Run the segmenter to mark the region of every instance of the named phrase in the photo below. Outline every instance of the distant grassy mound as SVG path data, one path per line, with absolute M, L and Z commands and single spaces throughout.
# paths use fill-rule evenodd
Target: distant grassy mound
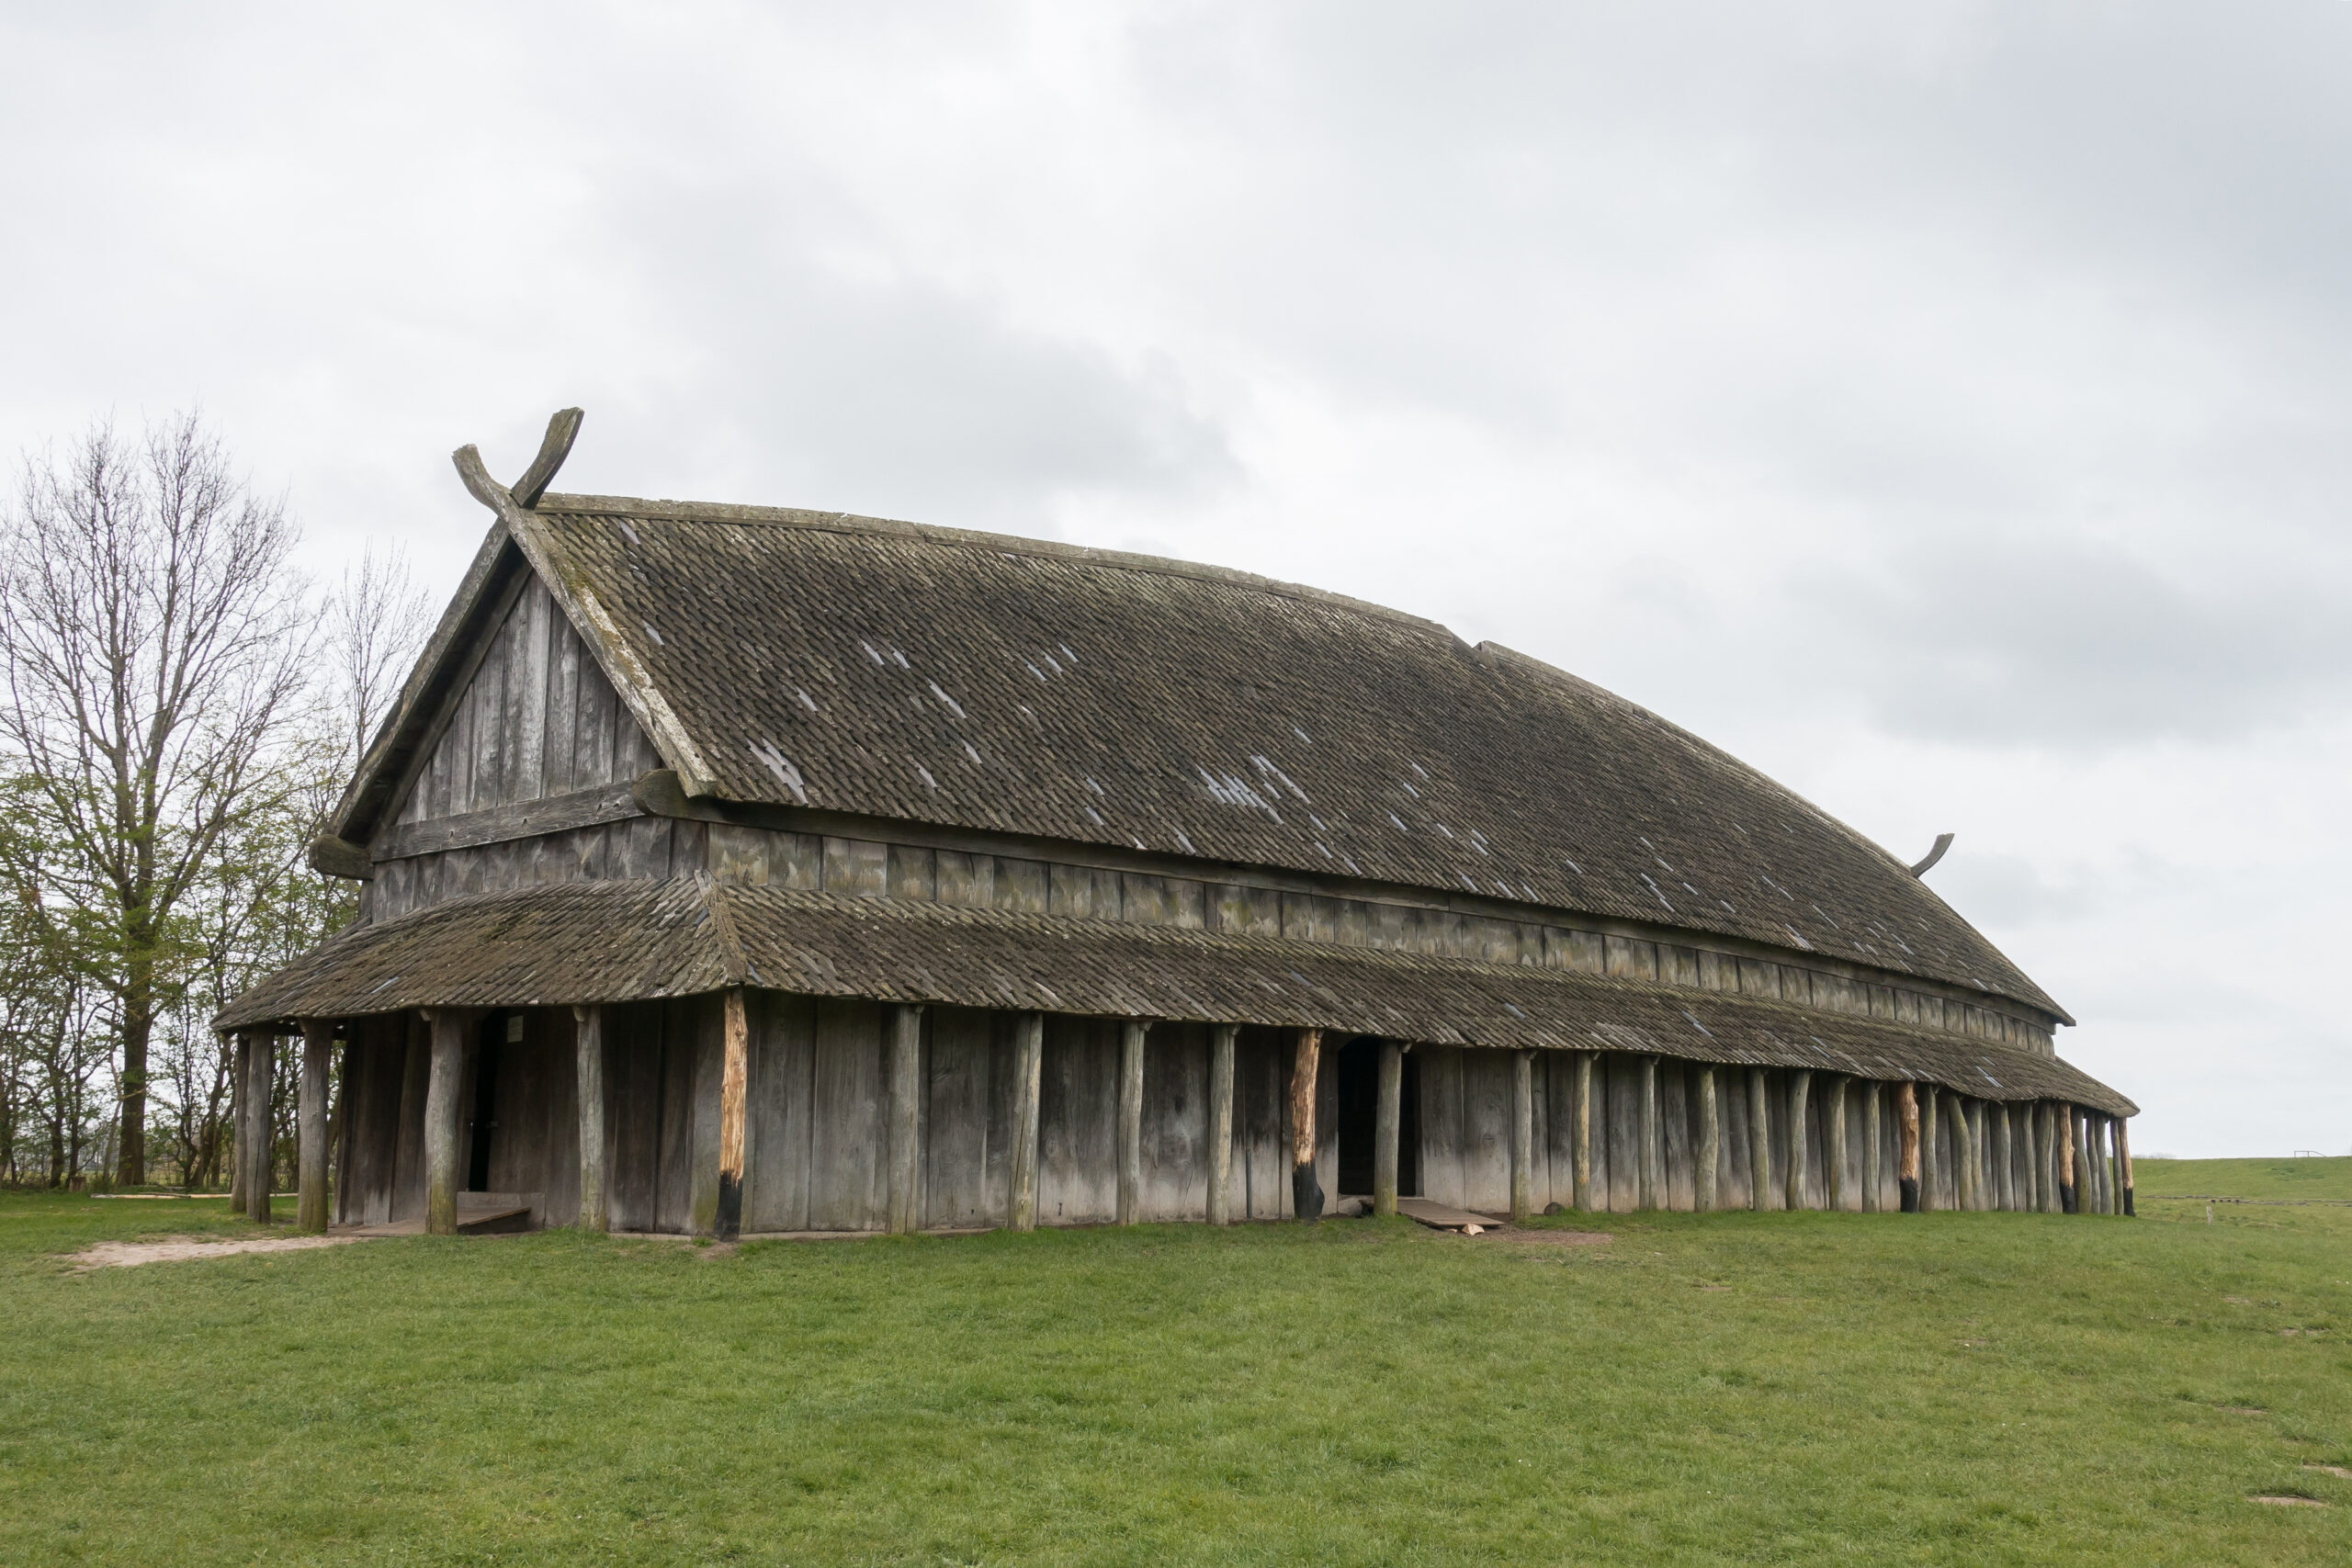
M 554 1232 L 508 1238 L 397 1240 L 78 1272 L 65 1256 L 98 1240 L 272 1235 L 204 1204 L 0 1195 L 0 1563 L 1240 1563 L 2346 1564 L 2352 1541 L 2352 1209 L 2144 1201 L 2140 1221 L 2016 1214 L 1575 1215 L 1470 1240 L 1394 1222 L 1078 1231 L 711 1247 Z M 2342 1191 L 2348 1163 L 2240 1162 L 2144 1163 L 2142 1190 Z M 1543 1246 L 1543 1231 L 1608 1231 L 1604 1245 Z

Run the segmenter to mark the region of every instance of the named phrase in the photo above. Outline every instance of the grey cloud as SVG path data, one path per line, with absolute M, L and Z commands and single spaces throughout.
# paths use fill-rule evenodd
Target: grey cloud
M 1873 723 L 1894 734 L 1954 741 L 2097 750 L 2165 738 L 2212 741 L 2341 713 L 2352 691 L 2352 619 L 2342 614 L 2343 585 L 2283 577 L 2253 586 L 2177 581 L 2120 551 L 2075 541 L 1960 548 L 1900 547 L 1873 573 L 1832 567 L 1811 571 L 1796 588 L 1794 637 L 1816 644 L 1816 670 L 1862 696 Z
M 1927 874 L 1926 882 L 1951 906 L 1965 912 L 1972 920 L 1987 927 L 2015 929 L 2039 924 L 2077 921 L 2099 913 L 2110 900 L 2113 889 L 2081 872 L 2059 880 L 2030 860 L 2003 852 L 1977 850 L 1963 834 L 1942 863 Z
M 643 278 L 644 297 L 662 300 L 658 330 L 692 348 L 679 368 L 663 372 L 662 399 L 691 400 L 700 417 L 687 449 L 701 466 L 737 470 L 755 499 L 1035 532 L 1048 529 L 1052 502 L 1068 497 L 1198 499 L 1235 481 L 1239 471 L 1221 423 L 1194 406 L 1164 355 L 1125 366 L 1089 339 L 1018 323 L 998 300 L 894 270 L 878 276 L 854 275 L 822 256 L 838 236 L 802 211 L 807 194 L 782 178 L 718 191 L 621 189 L 615 239 Z

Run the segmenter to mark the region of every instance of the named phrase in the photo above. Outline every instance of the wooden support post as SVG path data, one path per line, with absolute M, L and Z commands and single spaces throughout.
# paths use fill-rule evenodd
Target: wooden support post
M 2099 1154 L 2099 1171 L 2098 1181 L 2102 1197 L 2101 1212 L 2110 1215 L 2120 1216 L 2120 1183 L 2114 1168 L 2113 1142 L 2114 1118 L 2102 1114 L 2099 1119 L 2099 1129 L 2097 1145 Z
M 1700 1134 L 1694 1184 L 1694 1209 L 1701 1213 L 1712 1213 L 1717 1208 L 1720 1151 L 1720 1113 L 1714 1066 L 1702 1064 L 1696 1072 L 1700 1116 Z
M 2037 1100 L 2030 1108 L 2029 1115 L 2029 1133 L 2030 1143 L 2030 1173 L 2032 1180 L 2032 1208 L 2039 1213 L 2052 1213 L 2056 1207 L 2055 1185 L 2052 1173 L 2053 1159 L 2053 1142 L 2050 1107 L 2047 1101 Z
M 231 1106 L 229 1123 L 232 1145 L 229 1156 L 230 1214 L 242 1215 L 246 1212 L 250 1158 L 245 1111 L 246 1087 L 250 1073 L 250 1033 L 241 1031 L 231 1036 L 228 1044 Z
M 2030 1212 L 2034 1208 L 2033 1187 L 2030 1175 L 2031 1135 L 2030 1126 L 2031 1108 L 2027 1102 L 2005 1104 L 2005 1121 L 2010 1144 L 2011 1210 L 2019 1213 Z
M 2071 1212 L 2072 1147 L 2068 1131 L 2068 1110 L 2063 1102 L 2044 1101 L 2042 1107 L 2044 1139 L 2042 1177 L 2046 1190 L 2046 1212 L 2059 1215 Z
M 1013 1028 L 1014 1055 L 1012 1089 L 1009 1224 L 1013 1231 L 1033 1231 L 1036 1226 L 1039 1195 L 1040 1156 L 1039 1139 L 1044 1016 L 1030 1011 L 1017 1016 Z
M 2045 1102 L 2047 1156 L 2045 1176 L 2050 1190 L 2050 1213 L 2062 1214 L 2072 1213 L 2072 1151 L 2070 1109 L 2063 1102 Z
M 2109 1174 L 2107 1135 L 2107 1117 L 2095 1112 L 2086 1112 L 2086 1117 L 2089 1155 L 2091 1201 L 2090 1212 L 2104 1215 L 2110 1212 Z
M 1987 1102 L 1981 1100 L 1969 1099 L 1962 1101 L 1963 1118 L 1966 1123 L 1969 1146 L 1968 1170 L 1971 1192 L 1970 1209 L 1987 1212 L 1994 1206 L 1991 1195 L 1990 1146 Z
M 2110 1213 L 2116 1217 L 2125 1217 L 2127 1213 L 2127 1194 L 2124 1183 L 2124 1118 L 2111 1115 L 2109 1119 L 2109 1134 L 2110 1162 L 2109 1179 Z
M 1374 1140 L 1374 1212 L 1376 1216 L 1390 1217 L 1396 1213 L 1401 1134 L 1401 1094 L 1403 1047 L 1396 1040 L 1382 1040 L 1379 1049 Z
M 2122 1121 L 2120 1117 L 2107 1116 L 2105 1120 L 2105 1144 L 2108 1158 L 2104 1179 L 2108 1201 L 2108 1213 L 2113 1217 L 2122 1217 L 2123 1213 L 2120 1147 Z
M 1573 1085 L 1572 1131 L 1573 1151 L 1573 1205 L 1578 1212 L 1591 1212 L 1594 1207 L 1592 1188 L 1593 1072 L 1597 1054 L 1589 1050 L 1576 1053 Z
M 1972 1102 L 1970 1109 L 1971 1134 L 1974 1148 L 1973 1168 L 1976 1192 L 1976 1208 L 1989 1213 L 1999 1208 L 1997 1170 L 1995 1161 L 1994 1102 L 1980 1100 Z
M 1770 1117 L 1766 1100 L 1767 1074 L 1762 1067 L 1751 1067 L 1748 1072 L 1747 1093 L 1749 1136 L 1751 1210 L 1762 1213 L 1770 1207 Z
M 718 1150 L 718 1192 L 713 1228 L 714 1238 L 724 1243 L 741 1235 L 747 1168 L 749 1031 L 746 992 L 742 987 L 732 987 L 724 993 L 722 1052 Z M 916 1066 L 914 1097 L 920 1106 L 920 1013 L 915 1020 Z M 897 1084 L 893 1084 L 893 1111 L 896 1108 Z
M 246 1102 L 249 1168 L 247 1175 L 247 1216 L 260 1224 L 270 1224 L 274 1153 L 274 1103 L 276 1036 L 266 1032 L 253 1035 L 249 1058 Z
M 297 1230 L 313 1234 L 324 1234 L 329 1223 L 328 1100 L 333 1043 L 333 1022 L 322 1019 L 301 1020 L 303 1048 L 298 1099 L 298 1179 Z
M 1964 1097 L 1955 1092 L 1946 1092 L 1939 1095 L 1939 1110 L 1951 1138 L 1951 1207 L 1956 1212 L 1965 1212 L 1972 1207 L 1970 1143 Z
M 327 1156 L 331 1178 L 330 1223 L 341 1216 L 350 1223 L 350 1144 L 347 1134 L 356 1054 L 346 1046 L 337 1062 L 336 1085 L 327 1134 Z
M 1831 1212 L 1843 1212 L 1847 1205 L 1849 1187 L 1846 1112 L 1849 1080 L 1842 1076 L 1831 1075 L 1827 1079 L 1824 1103 L 1826 1205 Z
M 1874 1080 L 1862 1080 L 1863 1113 L 1862 1137 L 1863 1157 L 1860 1171 L 1860 1208 L 1866 1213 L 1877 1213 L 1883 1208 L 1883 1104 L 1886 1087 Z
M 1786 1207 L 1792 1212 L 1809 1207 L 1807 1111 L 1812 1071 L 1800 1068 L 1791 1072 L 1788 1084 L 1789 1157 L 1786 1189 Z
M 1318 1223 L 1325 1201 L 1315 1168 L 1317 1147 L 1316 1112 L 1321 1030 L 1303 1028 L 1295 1031 L 1295 1047 L 1290 1095 L 1293 1154 L 1293 1216 L 1302 1223 Z
M 1665 1173 L 1663 1123 L 1659 1100 L 1657 1056 L 1648 1055 L 1641 1058 L 1640 1083 L 1639 1188 L 1637 1207 L 1664 1210 L 1669 1206 Z
M 1207 1223 L 1221 1226 L 1232 1221 L 1231 1188 L 1236 1043 L 1239 1026 L 1220 1023 L 1212 1028 L 1209 1099 L 1209 1183 L 1207 1200 Z M 1394 1146 L 1392 1127 L 1389 1145 L 1391 1211 L 1394 1198 Z
M 2128 1138 L 2128 1119 L 2119 1118 L 2115 1124 L 2116 1145 L 2121 1201 L 2120 1211 L 2124 1217 L 2135 1217 L 2133 1170 Z
M 2018 1190 L 2018 1207 L 2023 1212 L 2038 1212 L 2041 1205 L 2040 1182 L 2036 1174 L 2039 1145 L 2039 1102 L 2025 1102 L 2017 1107 L 2015 1112 L 2020 1169 Z
M 1966 1096 L 1951 1095 L 1950 1115 L 1952 1129 L 1955 1169 L 1955 1207 L 1967 1213 L 1982 1207 L 1980 1187 L 1981 1164 L 1977 1134 L 1979 1125 L 1973 1104 Z
M 431 1032 L 430 1063 L 424 1129 L 427 1174 L 426 1228 L 429 1235 L 450 1235 L 457 1234 L 456 1201 L 459 1184 L 460 1101 L 469 1030 L 476 1016 L 471 1010 L 439 1008 L 425 1010 Z
M 602 1234 L 609 1229 L 603 1035 L 605 1010 L 602 1006 L 576 1006 L 571 1009 L 575 1026 L 575 1080 L 579 1127 L 580 1201 L 577 1224 L 584 1230 Z
M 2078 1161 L 2074 1108 L 2068 1102 L 2058 1102 L 2053 1110 L 2059 1134 L 2057 1167 L 2058 1171 L 2060 1213 L 2071 1214 L 2077 1212 L 2079 1193 Z
M 1532 1070 L 1535 1053 L 1531 1049 L 1520 1049 L 1513 1052 L 1511 1111 L 1510 1146 L 1510 1212 L 1513 1224 L 1523 1223 L 1532 1216 L 1532 1187 L 1533 1155 L 1533 1117 Z
M 1909 1214 L 1920 1212 L 1921 1173 L 1922 1169 L 1919 1111 L 1916 1085 L 1906 1079 L 1896 1089 L 1897 1133 L 1899 1141 L 1898 1182 L 1900 1212 Z
M 893 1234 L 911 1234 L 921 1227 L 922 1171 L 921 1115 L 922 1100 L 922 1030 L 923 1008 L 901 1003 L 888 1010 L 887 1229 Z
M 1993 1190 L 1993 1206 L 2003 1213 L 2016 1210 L 2014 1174 L 2014 1150 L 2009 1103 L 2002 1100 L 1991 1108 L 1994 1175 Z
M 2105 1206 L 2098 1193 L 2098 1113 L 2086 1107 L 2074 1112 L 2082 1123 L 2082 1176 L 2075 1184 L 2075 1211 L 2078 1213 L 2103 1213 Z
M 1931 1083 L 1923 1086 L 1920 1122 L 1920 1185 L 1919 1206 L 1921 1212 L 1933 1212 L 1940 1207 L 1940 1193 L 1936 1190 L 1939 1168 L 1937 1140 L 1942 1096 L 1938 1086 Z
M 1116 1224 L 1131 1226 L 1140 1219 L 1142 1119 L 1144 1100 L 1145 1054 L 1149 1025 L 1146 1020 L 1127 1020 L 1122 1027 L 1116 1118 Z
M 2031 1102 L 2020 1102 L 2011 1108 L 2017 1163 L 2016 1207 L 2019 1213 L 2038 1212 L 2041 1207 L 2040 1186 L 2035 1173 L 2037 1106 Z

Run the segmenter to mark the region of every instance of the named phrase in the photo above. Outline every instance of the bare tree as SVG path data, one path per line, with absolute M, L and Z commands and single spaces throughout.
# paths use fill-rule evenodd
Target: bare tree
M 289 725 L 272 750 L 270 784 L 256 790 L 203 858 L 171 925 L 175 972 L 172 1005 L 161 1010 L 153 1051 L 151 1086 L 183 1185 L 210 1185 L 225 1168 L 231 1054 L 209 1022 L 232 997 L 345 925 L 357 911 L 353 884 L 315 874 L 307 865 L 306 848 L 325 828 L 366 743 L 384 718 L 430 629 L 429 601 L 413 583 L 403 557 L 369 545 L 324 604 L 312 684 L 299 724 Z M 273 1101 L 273 1117 L 291 1124 L 292 1100 Z M 290 1086 L 294 1059 L 289 1054 L 283 1070 Z
M 313 622 L 288 560 L 297 536 L 281 502 L 255 498 L 195 414 L 153 428 L 134 446 L 98 425 L 63 454 L 29 458 L 0 544 L 0 739 L 32 784 L 30 801 L 65 848 L 61 891 L 105 917 L 108 982 L 119 1031 L 119 1179 L 144 1181 L 149 1059 L 170 917 L 220 838 L 265 786 L 273 739 L 294 716 L 305 684 Z

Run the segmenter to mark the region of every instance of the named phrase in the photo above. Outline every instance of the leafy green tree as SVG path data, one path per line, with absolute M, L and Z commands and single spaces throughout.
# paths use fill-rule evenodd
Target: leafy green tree
M 56 852 L 42 897 L 68 904 L 87 917 L 80 974 L 101 976 L 118 1038 L 119 1177 L 126 1184 L 144 1181 L 151 1052 L 158 1020 L 175 1004 L 181 907 L 256 802 L 286 785 L 272 769 L 277 739 L 304 699 L 315 636 L 309 595 L 288 563 L 297 536 L 281 502 L 253 496 L 215 437 L 193 415 L 175 418 L 130 444 L 102 424 L 69 446 L 26 461 L 17 503 L 0 521 L 0 744 L 25 786 L 22 801 Z

